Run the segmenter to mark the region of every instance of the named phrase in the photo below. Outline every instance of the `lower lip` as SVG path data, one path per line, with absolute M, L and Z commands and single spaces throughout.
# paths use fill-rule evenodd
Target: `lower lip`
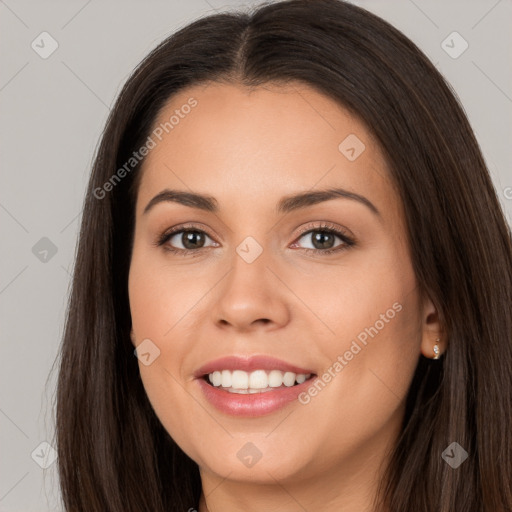
M 253 417 L 262 416 L 278 410 L 298 399 L 298 396 L 310 386 L 316 377 L 314 376 L 300 384 L 290 387 L 278 388 L 273 391 L 269 391 L 261 393 L 247 394 L 243 394 L 233 393 L 220 389 L 209 384 L 202 378 L 197 379 L 202 390 L 208 401 L 219 410 L 229 415 L 245 417 Z

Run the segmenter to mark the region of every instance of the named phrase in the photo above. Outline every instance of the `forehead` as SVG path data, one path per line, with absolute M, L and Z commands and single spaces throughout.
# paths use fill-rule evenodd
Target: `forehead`
M 245 201 L 245 197 L 272 198 L 275 191 L 276 197 L 315 187 L 339 186 L 357 191 L 362 190 L 375 197 L 392 192 L 384 158 L 376 141 L 360 120 L 335 101 L 311 88 L 299 83 L 283 85 L 269 84 L 250 89 L 243 86 L 231 84 L 209 83 L 188 88 L 173 96 L 159 112 L 151 135 L 155 142 L 143 165 L 139 194 L 145 202 L 166 187 L 202 192 L 231 201 Z M 139 212 L 144 206 L 138 203 Z
M 338 139 L 348 128 L 367 144 L 375 146 L 372 150 L 379 151 L 378 146 L 360 120 L 337 102 L 309 86 L 299 83 L 283 84 L 266 84 L 253 88 L 236 84 L 212 83 L 193 86 L 181 91 L 168 100 L 157 116 L 155 127 L 163 127 L 172 118 L 172 126 L 163 136 L 171 143 L 194 143 L 224 141 L 223 147 L 227 146 L 231 140 L 233 144 L 245 141 L 248 148 L 251 141 L 270 143 L 273 150 L 279 147 L 299 150 L 303 146 L 303 153 L 308 151 L 310 145 L 304 146 L 304 138 L 318 143 L 325 138 L 325 146 Z M 187 106 L 192 102 L 197 103 L 192 109 Z

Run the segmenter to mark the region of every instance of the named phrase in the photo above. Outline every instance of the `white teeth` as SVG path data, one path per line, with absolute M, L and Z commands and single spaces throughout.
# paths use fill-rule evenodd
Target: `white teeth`
M 227 391 L 231 393 L 242 394 L 251 394 L 264 393 L 269 391 L 273 391 L 273 389 L 271 388 L 259 389 L 250 389 L 252 388 L 246 389 L 235 389 L 231 387 L 230 388 L 226 388 L 225 391 Z
M 272 370 L 269 374 L 269 386 L 274 388 L 276 387 L 280 387 L 283 383 L 283 373 L 280 371 L 276 370 Z
M 304 374 L 298 374 L 296 378 L 297 383 L 301 384 L 301 383 L 305 382 L 306 378 L 306 375 Z
M 270 391 L 274 388 L 287 387 L 291 387 L 296 383 L 301 384 L 311 377 L 311 374 L 296 374 L 292 372 L 284 372 L 277 370 L 272 370 L 268 373 L 264 370 L 256 370 L 250 373 L 240 370 L 224 370 L 212 372 L 207 376 L 212 386 L 225 388 L 225 390 L 233 393 L 248 394 Z
M 221 385 L 222 381 L 222 375 L 220 371 L 215 371 L 211 374 L 209 374 L 209 378 L 211 375 L 212 383 L 215 387 L 216 385 L 216 387 Z
M 249 386 L 249 375 L 244 371 L 238 370 L 234 370 L 231 375 L 232 377 L 231 383 L 231 387 L 235 389 L 242 389 L 246 390 Z M 230 372 L 227 370 L 223 370 L 223 372 Z
M 258 370 L 250 373 L 249 378 L 249 388 L 263 389 L 268 387 L 268 378 L 266 372 L 263 370 Z
M 227 370 L 223 370 L 221 374 L 221 386 L 224 387 L 231 387 L 232 385 L 232 377 L 231 372 Z
M 290 387 L 294 385 L 295 383 L 296 374 L 291 372 L 286 372 L 283 377 L 283 384 L 288 387 Z

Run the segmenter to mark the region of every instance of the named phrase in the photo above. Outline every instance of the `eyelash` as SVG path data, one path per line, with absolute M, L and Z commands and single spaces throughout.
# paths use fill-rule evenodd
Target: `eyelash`
M 356 244 L 355 240 L 349 237 L 330 223 L 324 223 L 319 226 L 315 226 L 307 225 L 299 234 L 297 240 L 308 234 L 318 232 L 334 234 L 340 238 L 343 243 L 333 248 L 325 250 L 319 249 L 302 248 L 305 252 L 324 255 L 328 255 L 346 250 L 352 247 Z M 188 224 L 175 227 L 169 231 L 165 231 L 160 235 L 155 243 L 157 247 L 163 246 L 168 241 L 176 234 L 186 232 L 196 232 L 203 233 L 212 238 L 209 233 L 192 224 Z M 203 249 L 208 249 L 208 247 L 196 249 L 177 249 L 170 246 L 164 246 L 165 251 L 182 256 L 199 256 Z

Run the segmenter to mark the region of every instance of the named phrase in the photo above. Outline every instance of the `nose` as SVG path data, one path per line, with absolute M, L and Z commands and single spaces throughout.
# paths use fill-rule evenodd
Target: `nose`
M 220 283 L 216 301 L 213 310 L 214 319 L 215 323 L 224 329 L 230 328 L 242 332 L 246 332 L 256 328 L 271 330 L 283 327 L 289 321 L 290 315 L 289 300 L 290 292 L 272 267 L 269 255 L 264 251 L 255 260 L 249 263 L 237 254 L 233 258 L 232 267 Z

